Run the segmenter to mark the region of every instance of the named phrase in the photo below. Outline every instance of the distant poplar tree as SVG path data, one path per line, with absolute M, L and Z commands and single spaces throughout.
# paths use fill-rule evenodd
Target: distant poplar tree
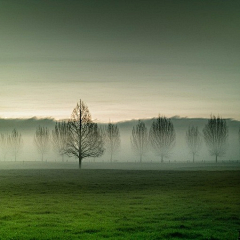
M 14 156 L 15 162 L 17 158 L 17 156 L 23 146 L 23 140 L 21 134 L 15 129 L 14 128 L 12 132 L 9 136 L 9 140 L 8 140 L 10 147 L 11 150 Z
M 133 127 L 132 132 L 132 134 L 130 138 L 133 151 L 140 157 L 140 162 L 142 162 L 143 155 L 148 151 L 149 144 L 148 131 L 145 125 L 145 123 L 139 120 L 137 125 Z
M 117 125 L 115 124 L 109 123 L 105 129 L 103 136 L 107 151 L 109 151 L 110 155 L 110 162 L 112 162 L 113 156 L 114 154 L 120 150 L 121 142 L 119 129 Z
M 89 157 L 99 157 L 103 154 L 104 150 L 104 144 L 102 135 L 99 128 L 97 124 L 92 121 L 90 113 L 85 103 L 80 100 L 80 104 L 79 104 L 74 108 L 72 113 L 71 118 L 68 122 L 69 132 L 69 138 L 66 153 L 70 156 L 75 156 L 79 161 L 79 169 L 81 169 L 82 159 Z
M 41 156 L 41 160 L 43 161 L 44 154 L 45 154 L 49 151 L 50 145 L 50 136 L 49 131 L 47 127 L 43 127 L 39 126 L 36 130 L 34 137 L 34 142 L 37 148 L 37 149 Z
M 175 140 L 176 136 L 175 131 L 173 124 L 170 119 L 169 119 L 165 117 L 160 117 L 160 116 L 155 120 L 154 120 L 150 128 L 149 135 L 150 142 L 152 146 L 152 147 L 157 154 L 161 156 L 161 162 L 165 161 L 164 160 L 164 157 L 168 157 L 175 144 Z
M 0 146 L 3 157 L 3 160 L 6 161 L 6 157 L 8 152 L 9 152 L 10 146 L 10 136 L 7 134 L 3 134 L 3 132 L 0 136 Z
M 202 142 L 201 139 L 200 132 L 197 127 L 192 126 L 191 128 L 190 126 L 186 132 L 186 141 L 191 153 L 193 158 L 193 162 L 195 161 L 195 157 L 199 151 L 201 147 Z
M 69 132 L 68 125 L 67 123 L 63 121 L 64 122 L 57 122 L 56 121 L 54 130 L 52 130 L 52 141 L 54 150 L 58 153 L 59 153 L 62 159 L 63 162 L 64 160 L 64 154 L 66 154 L 67 146 L 69 138 Z
M 206 144 L 209 149 L 209 151 L 210 155 L 215 156 L 215 160 L 217 164 L 218 157 L 224 156 L 223 155 L 225 154 L 227 146 L 228 128 L 225 120 L 219 117 L 211 116 L 211 119 L 209 119 L 203 130 L 204 139 Z

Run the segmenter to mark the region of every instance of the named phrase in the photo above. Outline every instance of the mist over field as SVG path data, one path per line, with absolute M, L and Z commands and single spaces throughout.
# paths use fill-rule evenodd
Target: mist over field
M 22 134 L 24 144 L 22 149 L 17 156 L 17 161 L 41 161 L 41 157 L 34 143 L 34 134 L 38 126 L 47 127 L 51 133 L 55 125 L 55 119 L 42 119 L 32 118 L 30 119 L 0 119 L 0 133 L 10 133 L 15 128 L 18 132 Z M 191 162 L 192 158 L 185 139 L 186 132 L 189 126 L 197 126 L 202 134 L 202 130 L 208 119 L 196 118 L 185 118 L 173 117 L 172 120 L 176 133 L 176 141 L 175 146 L 171 152 L 169 158 L 165 158 L 163 162 Z M 120 132 L 121 140 L 121 149 L 113 155 L 113 162 L 139 162 L 139 157 L 133 151 L 131 147 L 130 137 L 132 132 L 132 128 L 137 124 L 138 120 L 131 120 L 117 123 Z M 219 158 L 219 162 L 235 161 L 240 159 L 240 155 L 238 135 L 238 131 L 240 124 L 240 122 L 232 119 L 228 119 L 226 120 L 229 131 L 228 144 L 226 153 L 224 156 Z M 195 162 L 214 162 L 214 156 L 210 156 L 204 140 L 202 138 L 202 145 L 201 149 L 196 157 Z M 62 162 L 61 156 L 54 151 L 51 144 L 48 152 L 44 157 L 44 161 L 51 162 Z M 149 163 L 151 162 L 156 163 L 161 161 L 160 156 L 158 156 L 150 149 L 143 158 L 143 163 Z M 83 164 L 89 162 L 110 162 L 110 155 L 108 151 L 105 151 L 104 156 L 97 158 L 86 158 L 83 160 Z M 9 151 L 6 157 L 6 161 L 14 161 L 14 155 Z M 153 119 L 144 119 L 148 131 L 153 121 Z M 77 162 L 78 160 L 72 157 L 70 158 L 65 156 L 63 161 L 73 162 Z M 3 156 L 1 151 L 0 154 L 0 161 L 4 161 Z M 105 124 L 100 123 L 99 126 L 104 126 Z

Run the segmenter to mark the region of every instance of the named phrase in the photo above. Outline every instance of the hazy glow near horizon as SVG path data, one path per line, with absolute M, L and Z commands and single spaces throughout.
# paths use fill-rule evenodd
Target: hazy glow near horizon
M 0 64 L 0 118 L 52 117 L 58 119 L 69 118 L 73 109 L 80 98 L 87 104 L 94 120 L 103 122 L 155 117 L 160 114 L 170 117 L 177 115 L 181 117 L 208 117 L 212 114 L 220 115 L 225 118 L 231 118 L 240 120 L 240 68 L 240 46 L 239 17 L 237 9 L 239 1 L 221 2 L 217 6 L 206 1 L 192 3 L 192 1 L 175 1 L 160 3 L 117 3 L 110 1 L 106 4 L 89 1 L 85 2 L 71 2 L 59 0 L 58 3 L 50 2 L 31 2 L 27 1 L 10 3 L 6 2 L 0 2 L 0 26 L 1 32 L 0 45 L 1 49 Z

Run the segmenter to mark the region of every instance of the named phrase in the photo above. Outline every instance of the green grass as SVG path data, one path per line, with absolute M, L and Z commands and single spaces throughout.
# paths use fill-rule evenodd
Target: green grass
M 137 239 L 210 239 L 236 240 L 238 236 L 237 230 L 240 226 L 240 171 L 131 171 L 109 170 L 0 170 L 0 239 L 22 239 L 26 240 L 35 239 Z

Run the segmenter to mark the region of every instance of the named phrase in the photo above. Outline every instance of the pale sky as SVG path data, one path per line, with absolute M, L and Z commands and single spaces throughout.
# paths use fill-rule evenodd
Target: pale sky
M 176 116 L 185 117 L 208 118 L 211 114 L 220 115 L 225 118 L 240 119 L 240 1 L 209 0 L 197 1 L 170 1 L 104 1 L 100 0 L 76 1 L 62 1 L 0 0 L 0 118 L 52 117 L 57 119 L 68 118 L 80 97 L 87 104 L 94 120 L 103 122 L 155 117 L 161 114 L 169 117 Z

